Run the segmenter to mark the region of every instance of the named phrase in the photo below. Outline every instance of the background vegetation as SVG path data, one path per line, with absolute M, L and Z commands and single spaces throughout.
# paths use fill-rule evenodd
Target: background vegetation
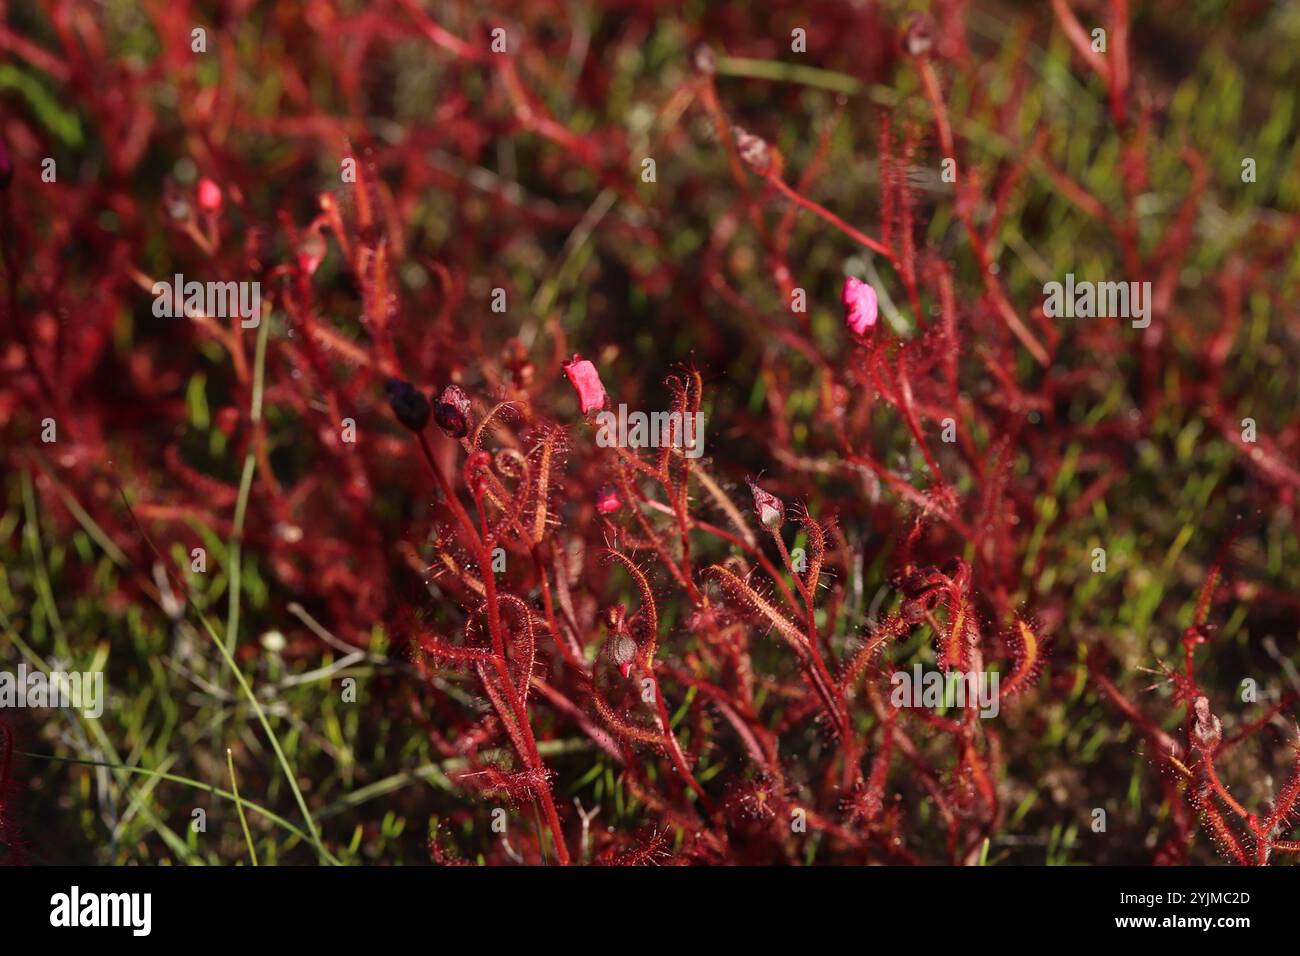
M 37 863 L 240 863 L 301 863 L 556 862 L 541 791 L 553 796 L 571 858 L 609 862 L 1209 863 L 1256 853 L 1246 823 L 1214 795 L 1193 738 L 1192 698 L 1204 693 L 1222 724 L 1221 783 L 1259 823 L 1285 795 L 1295 761 L 1300 622 L 1298 342 L 1300 6 L 1293 3 L 654 3 L 188 2 L 6 3 L 0 35 L 0 132 L 15 173 L 2 199 L 6 314 L 0 390 L 4 509 L 0 517 L 0 665 L 104 671 L 110 706 L 97 722 L 70 711 L 4 712 L 1 742 L 12 754 L 0 812 L 6 858 Z M 755 554 L 781 560 L 748 508 L 750 476 L 790 508 L 784 544 L 810 547 L 795 504 L 826 526 L 826 565 L 811 619 L 837 682 L 883 622 L 900 621 L 917 570 L 966 562 L 983 656 L 1013 668 L 1015 619 L 1028 621 L 1043 641 L 1036 677 L 985 731 L 916 719 L 910 762 L 863 690 L 847 697 L 857 757 L 819 707 L 772 624 L 704 573 L 715 562 L 763 581 Z M 537 615 L 537 688 L 527 704 L 547 778 L 482 784 L 474 775 L 521 773 L 510 731 L 475 672 L 430 651 L 430 640 L 476 645 L 475 555 L 382 391 L 391 375 L 434 395 L 459 382 L 481 419 L 500 400 L 513 403 L 489 445 L 527 455 L 554 439 L 553 485 L 525 505 L 546 512 L 545 544 L 511 539 L 504 584 Z M 595 363 L 613 402 L 651 411 L 699 400 L 708 425 L 704 459 L 684 488 L 696 519 L 757 544 L 747 548 L 697 528 L 684 561 L 670 496 L 637 472 L 632 506 L 606 516 L 594 504 L 626 465 L 597 447 L 561 368 L 575 350 Z M 599 549 L 617 547 L 646 572 L 659 616 L 657 681 L 706 806 L 682 778 L 669 747 L 631 740 L 599 712 L 609 607 L 645 608 L 632 576 Z M 152 279 L 261 280 L 270 311 L 262 327 L 153 317 Z M 1153 282 L 1153 325 L 1042 317 L 1043 283 L 1075 276 Z M 867 684 L 942 654 L 951 601 L 866 660 Z M 735 126 L 761 138 L 796 193 L 898 253 L 879 255 L 775 187 L 770 169 L 737 151 Z M 848 333 L 838 297 L 846 272 L 879 289 L 882 320 L 866 342 Z M 429 426 L 434 460 L 473 513 L 461 448 Z M 725 707 L 780 752 L 781 780 L 747 747 Z M 1071 18 L 1109 41 L 1094 63 L 1069 40 Z M 195 189 L 204 177 L 221 187 L 220 209 L 200 209 Z M 542 579 L 570 605 L 546 622 Z M 812 813 L 808 834 L 790 832 L 791 809 Z M 507 840 L 490 828 L 496 806 L 508 808 Z M 248 808 L 246 833 L 232 797 L 232 772 Z M 960 422 L 960 443 L 939 441 L 947 416 Z M 1003 295 L 1035 347 L 1005 322 Z M 493 28 L 505 29 L 507 54 L 491 52 Z M 951 144 L 958 182 L 940 177 Z

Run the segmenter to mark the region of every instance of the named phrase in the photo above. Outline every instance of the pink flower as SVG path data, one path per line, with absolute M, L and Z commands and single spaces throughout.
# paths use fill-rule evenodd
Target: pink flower
M 590 361 L 583 359 L 576 353 L 572 359 L 563 364 L 564 373 L 577 393 L 581 411 L 584 415 L 593 410 L 603 408 L 607 400 L 607 395 L 596 368 Z
M 877 320 L 878 310 L 877 292 L 869 284 L 850 276 L 844 280 L 841 296 L 842 302 L 846 309 L 846 323 L 856 335 L 864 335 L 868 329 L 874 326 Z
M 218 211 L 222 204 L 222 191 L 215 181 L 204 176 L 199 182 L 197 188 L 197 201 L 200 209 L 209 213 Z
M 622 502 L 615 490 L 612 487 L 606 486 L 600 489 L 596 498 L 596 505 L 597 509 L 600 514 L 609 514 L 618 511 L 622 506 Z

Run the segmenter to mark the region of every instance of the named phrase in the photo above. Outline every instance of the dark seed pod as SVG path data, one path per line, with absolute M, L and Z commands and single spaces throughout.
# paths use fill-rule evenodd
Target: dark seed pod
M 417 433 L 423 430 L 429 420 L 430 408 L 429 402 L 421 392 L 410 383 L 395 378 L 388 380 L 384 388 L 390 405 L 396 418 L 406 427 Z
M 450 436 L 457 439 L 465 437 L 469 431 L 471 412 L 471 404 L 467 395 L 458 385 L 448 385 L 443 391 L 434 406 L 434 417 L 437 424 Z

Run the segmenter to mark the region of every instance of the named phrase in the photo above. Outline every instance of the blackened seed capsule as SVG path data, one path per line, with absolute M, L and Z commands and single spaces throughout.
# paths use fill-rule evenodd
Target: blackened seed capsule
M 390 406 L 396 418 L 406 427 L 416 432 L 422 431 L 427 424 L 430 412 L 429 402 L 421 392 L 408 382 L 393 378 L 386 383 L 385 388 Z

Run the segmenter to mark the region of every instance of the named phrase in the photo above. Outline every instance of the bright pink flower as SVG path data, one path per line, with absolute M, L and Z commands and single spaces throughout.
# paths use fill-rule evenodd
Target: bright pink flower
M 600 489 L 596 498 L 596 505 L 597 509 L 600 514 L 608 514 L 619 510 L 622 506 L 622 502 L 615 490 L 612 487 L 606 486 Z
M 581 411 L 584 415 L 593 410 L 603 408 L 607 400 L 607 395 L 596 368 L 590 361 L 583 359 L 576 353 L 572 359 L 563 364 L 564 373 L 577 393 L 579 398 Z
M 844 282 L 841 295 L 842 302 L 846 309 L 846 322 L 855 334 L 862 335 L 877 322 L 878 306 L 877 294 L 872 286 L 850 275 Z
M 200 209 L 209 213 L 218 211 L 222 204 L 222 191 L 215 181 L 204 176 L 199 182 L 197 188 L 197 201 Z

